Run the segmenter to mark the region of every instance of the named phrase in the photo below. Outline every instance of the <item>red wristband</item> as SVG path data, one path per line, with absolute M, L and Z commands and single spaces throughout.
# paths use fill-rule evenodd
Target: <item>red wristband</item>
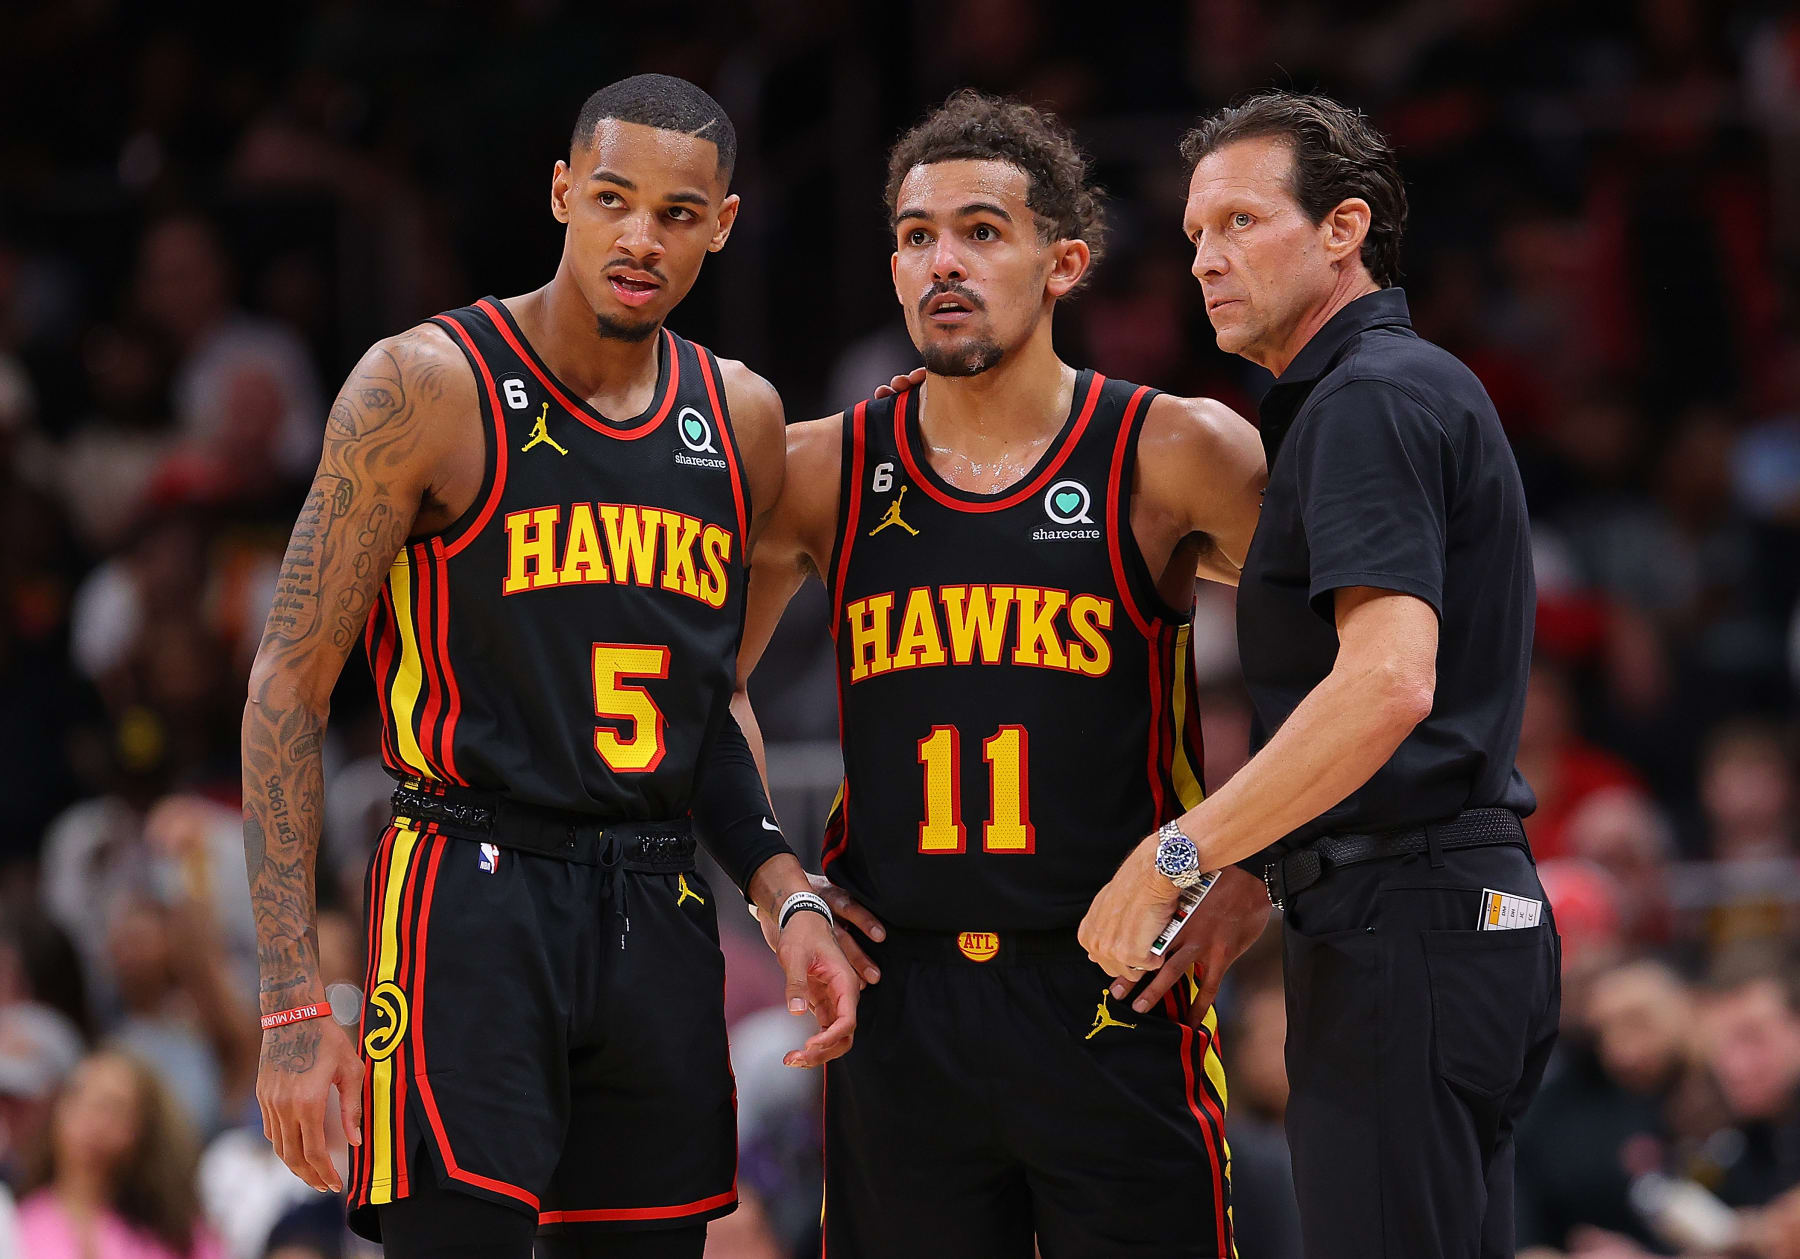
M 267 1031 L 290 1024 L 322 1017 L 331 1017 L 332 1011 L 328 1001 L 323 1001 L 260 1016 L 262 1030 Z

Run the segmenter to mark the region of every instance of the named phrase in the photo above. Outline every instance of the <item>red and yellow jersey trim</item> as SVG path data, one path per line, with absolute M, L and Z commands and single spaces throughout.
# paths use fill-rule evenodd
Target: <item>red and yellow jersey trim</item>
M 449 579 L 446 549 L 440 537 L 406 546 L 395 558 L 372 614 L 367 639 L 383 724 L 383 757 L 389 768 L 400 775 L 467 785 L 455 769 L 455 732 L 461 713 L 461 692 L 448 651 Z

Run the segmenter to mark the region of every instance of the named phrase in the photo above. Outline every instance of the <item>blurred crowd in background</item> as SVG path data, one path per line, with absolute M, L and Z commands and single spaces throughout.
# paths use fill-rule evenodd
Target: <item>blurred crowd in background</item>
M 30 1259 L 339 1259 L 362 1246 L 267 1150 L 255 1110 L 255 955 L 239 831 L 237 734 L 246 674 L 335 385 L 368 342 L 485 293 L 516 294 L 548 280 L 561 248 L 547 183 L 582 98 L 606 81 L 651 68 L 694 78 L 727 105 L 740 132 L 740 225 L 673 322 L 772 379 L 793 419 L 835 411 L 915 361 L 892 302 L 881 181 L 884 147 L 906 123 L 965 83 L 1054 107 L 1075 125 L 1113 195 L 1114 249 L 1091 289 L 1056 316 L 1064 358 L 1169 390 L 1217 395 L 1251 417 L 1267 376 L 1214 348 L 1179 227 L 1184 181 L 1175 142 L 1198 113 L 1265 84 L 1325 90 L 1365 109 L 1398 145 L 1413 201 L 1403 276 L 1418 328 L 1478 371 L 1513 436 L 1532 506 L 1541 605 L 1520 763 L 1541 801 L 1528 827 L 1565 941 L 1564 1043 L 1518 1140 L 1522 1254 L 1800 1256 L 1800 468 L 1800 19 L 1776 0 L 1203 0 L 1109 7 L 1028 0 L 778 0 L 626 6 L 535 0 L 239 7 L 33 0 L 0 9 L 0 673 L 0 1176 L 18 1207 L 0 1211 L 0 1254 L 28 1239 Z M 709 1256 L 761 1259 L 817 1253 L 819 1080 L 778 1065 L 801 1032 L 751 922 L 724 905 L 733 1042 L 741 1090 L 743 1210 L 714 1226 Z M 1236 969 L 1220 1003 L 1243 1259 L 1298 1257 L 1286 1169 L 1279 950 L 1266 939 Z M 355 984 L 363 972 L 360 877 L 386 808 L 367 669 L 355 656 L 334 699 L 320 890 L 324 977 Z M 754 684 L 787 831 L 816 855 L 835 719 L 821 605 L 800 602 Z M 1243 763 L 1248 720 L 1231 631 L 1231 591 L 1203 589 L 1195 623 L 1211 784 Z

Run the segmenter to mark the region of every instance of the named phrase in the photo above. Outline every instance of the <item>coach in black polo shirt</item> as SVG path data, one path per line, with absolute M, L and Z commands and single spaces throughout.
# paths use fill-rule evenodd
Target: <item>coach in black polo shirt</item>
M 1526 507 L 1515 463 L 1491 402 L 1471 371 L 1412 331 L 1405 295 L 1393 286 L 1406 200 L 1391 150 L 1357 113 L 1322 98 L 1269 92 L 1206 119 L 1183 143 L 1193 173 L 1184 223 L 1219 344 L 1277 375 L 1260 412 L 1270 479 L 1238 593 L 1239 648 L 1255 712 L 1252 761 L 1203 803 L 1148 839 L 1095 901 L 1081 934 L 1094 958 L 1126 983 L 1157 965 L 1147 946 L 1195 874 L 1236 862 L 1262 873 L 1285 915 L 1290 1141 L 1308 1259 L 1496 1259 L 1513 1254 L 1513 1125 L 1536 1090 L 1554 1035 L 1559 995 L 1557 939 L 1519 820 L 1535 803 L 1515 765 L 1535 602 Z M 1179 939 L 1171 963 L 1141 986 L 1139 1006 L 1167 986 L 1188 957 Z M 1207 933 L 1203 902 L 1189 931 Z

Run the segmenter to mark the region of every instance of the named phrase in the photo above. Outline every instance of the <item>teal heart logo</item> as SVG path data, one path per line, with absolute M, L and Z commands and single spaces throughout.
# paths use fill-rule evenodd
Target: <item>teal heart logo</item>
M 699 441 L 704 433 L 704 427 L 700 420 L 693 418 L 689 418 L 684 421 L 684 428 L 690 440 Z
M 1065 490 L 1056 494 L 1054 501 L 1057 511 L 1065 515 L 1072 514 L 1081 502 L 1081 495 L 1073 490 Z

